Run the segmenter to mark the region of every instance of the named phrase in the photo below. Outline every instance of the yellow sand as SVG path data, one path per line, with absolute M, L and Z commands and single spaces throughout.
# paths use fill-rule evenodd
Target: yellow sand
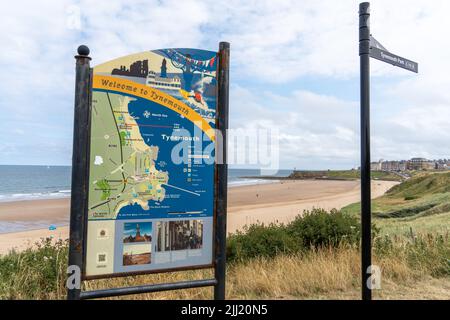
M 338 209 L 360 200 L 359 181 L 324 181 L 302 180 L 300 181 L 287 181 L 276 183 L 236 187 L 230 189 L 228 196 L 229 201 L 228 210 L 227 231 L 232 232 L 241 229 L 244 225 L 257 222 L 287 222 L 305 210 L 309 210 L 313 208 Z M 56 199 L 0 203 L 0 221 L 14 222 L 37 221 L 48 221 L 52 223 L 68 222 L 69 216 L 70 199 Z M 4 254 L 13 248 L 22 250 L 32 245 L 40 239 L 52 236 L 55 239 L 68 239 L 68 225 L 52 231 L 43 229 L 12 233 L 0 234 L 0 254 Z M 398 182 L 372 181 L 372 198 L 379 197 Z

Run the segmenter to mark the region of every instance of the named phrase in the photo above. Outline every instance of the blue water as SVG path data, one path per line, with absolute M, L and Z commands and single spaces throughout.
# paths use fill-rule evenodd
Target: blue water
M 0 165 L 0 202 L 46 199 L 55 199 L 59 198 L 70 197 L 71 166 L 26 166 Z M 274 180 L 264 180 L 253 178 L 241 178 L 247 176 L 256 177 L 261 175 L 259 170 L 245 169 L 229 169 L 228 181 L 230 187 L 274 182 Z M 10 222 L 2 221 L 0 211 L 0 233 L 16 232 L 34 229 L 48 228 L 54 224 L 54 221 L 19 221 Z M 286 176 L 290 174 L 292 170 L 280 170 L 275 176 Z M 56 224 L 57 227 L 67 224 L 62 221 Z
M 0 202 L 8 201 L 40 199 L 59 198 L 70 196 L 71 166 L 26 166 L 4 165 L 0 165 Z
M 271 183 L 277 180 L 264 180 L 256 178 L 257 177 L 263 175 L 259 169 L 229 169 L 228 174 L 228 181 L 229 187 L 233 187 L 243 185 L 251 185 L 265 183 Z M 286 177 L 290 175 L 293 170 L 277 170 L 279 171 L 271 176 L 278 177 Z M 243 178 L 245 177 L 256 177 L 254 178 Z

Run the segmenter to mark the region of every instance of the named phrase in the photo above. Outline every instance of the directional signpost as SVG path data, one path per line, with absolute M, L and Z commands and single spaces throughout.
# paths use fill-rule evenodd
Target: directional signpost
M 380 49 L 380 45 L 372 36 L 370 46 L 370 57 L 379 60 L 393 65 L 413 72 L 418 73 L 418 63 L 404 58 L 391 53 L 382 47 Z
M 359 9 L 359 45 L 360 67 L 360 86 L 361 108 L 361 246 L 362 300 L 372 300 L 371 283 L 372 266 L 371 261 L 371 187 L 370 158 L 370 57 L 385 62 L 412 72 L 418 73 L 418 64 L 412 61 L 393 54 L 388 51 L 376 40 L 370 35 L 370 3 L 366 2 L 360 4 Z

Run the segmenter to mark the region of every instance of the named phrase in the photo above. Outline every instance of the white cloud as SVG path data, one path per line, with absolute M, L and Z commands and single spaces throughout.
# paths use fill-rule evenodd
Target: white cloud
M 450 110 L 448 106 L 438 105 L 430 105 L 425 108 L 420 107 L 416 108 L 413 107 L 405 109 L 393 114 L 391 118 L 379 123 L 375 133 L 374 146 L 374 159 L 382 158 L 389 159 L 401 159 L 418 156 L 429 158 L 450 158 L 450 147 L 448 141 L 450 141 L 450 132 L 449 128 Z
M 358 151 L 358 141 L 356 123 L 355 103 L 351 101 L 344 101 L 336 98 L 307 91 L 295 91 L 285 96 L 280 96 L 268 91 L 260 96 L 239 86 L 233 85 L 231 91 L 231 98 L 233 102 L 230 112 L 232 116 L 230 123 L 232 129 L 243 129 L 259 127 L 276 129 L 279 133 L 280 163 L 280 168 L 303 168 L 316 169 L 325 167 L 334 168 L 348 168 L 357 163 Z M 233 112 L 233 110 L 245 110 L 245 112 Z
M 263 123 L 279 127 L 283 160 L 286 166 L 333 165 L 351 166 L 358 163 L 359 125 L 358 87 L 354 86 L 354 94 L 343 98 L 336 88 L 339 82 L 358 83 L 358 1 L 308 0 L 296 1 L 226 0 L 204 1 L 147 1 L 101 0 L 93 2 L 84 0 L 34 1 L 18 1 L 8 2 L 7 9 L 2 12 L 0 41 L 4 46 L 0 54 L 0 80 L 1 136 L 18 133 L 7 142 L 0 141 L 0 162 L 10 162 L 11 156 L 19 157 L 23 150 L 36 150 L 36 158 L 45 160 L 45 154 L 33 146 L 38 145 L 52 151 L 51 161 L 70 162 L 71 128 L 73 110 L 74 54 L 79 43 L 90 45 L 94 65 L 120 56 L 151 49 L 167 47 L 201 47 L 214 50 L 222 39 L 231 42 L 232 71 L 231 126 L 238 127 Z M 446 15 L 450 8 L 450 2 L 442 0 L 427 1 L 423 0 L 372 0 L 372 34 L 386 47 L 396 53 L 419 62 L 420 75 L 415 75 L 375 60 L 372 64 L 373 108 L 374 157 L 394 158 L 409 155 L 427 155 L 431 157 L 449 153 L 445 146 L 448 139 L 450 93 L 447 72 L 450 68 L 450 47 L 445 42 L 450 23 Z M 306 79 L 327 80 L 322 88 L 306 89 L 300 84 Z M 79 12 L 80 16 L 80 30 L 73 20 Z M 290 89 L 280 90 L 284 84 Z M 262 87 L 268 89 L 256 93 Z

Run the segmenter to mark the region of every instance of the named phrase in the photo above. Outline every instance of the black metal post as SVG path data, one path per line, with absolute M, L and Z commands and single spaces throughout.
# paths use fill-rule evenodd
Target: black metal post
M 362 300 L 372 300 L 372 293 L 371 289 L 368 285 L 369 276 L 368 269 L 371 265 L 371 183 L 370 160 L 370 56 L 370 3 L 366 2 L 360 4 L 359 9 L 359 42 L 360 72 L 361 124 L 361 256 L 362 288 Z
M 88 147 L 90 115 L 91 77 L 89 50 L 88 46 L 80 46 L 78 49 L 78 55 L 75 56 L 76 62 L 76 73 L 75 96 L 73 143 L 72 168 L 71 196 L 70 219 L 69 260 L 69 266 L 78 266 L 80 271 L 82 270 L 83 260 L 83 240 L 85 229 L 85 219 L 87 200 L 87 175 L 89 160 L 89 152 Z M 72 300 L 80 299 L 81 288 L 68 289 L 67 299 Z
M 227 173 L 228 169 L 227 162 L 227 135 L 228 123 L 229 101 L 229 66 L 230 44 L 226 42 L 221 42 L 219 46 L 218 90 L 218 123 L 217 125 L 218 133 L 222 136 L 217 138 L 216 153 L 218 175 L 217 198 L 216 203 L 215 252 L 215 279 L 218 281 L 214 288 L 214 300 L 225 300 L 226 264 L 226 231 L 227 209 Z

